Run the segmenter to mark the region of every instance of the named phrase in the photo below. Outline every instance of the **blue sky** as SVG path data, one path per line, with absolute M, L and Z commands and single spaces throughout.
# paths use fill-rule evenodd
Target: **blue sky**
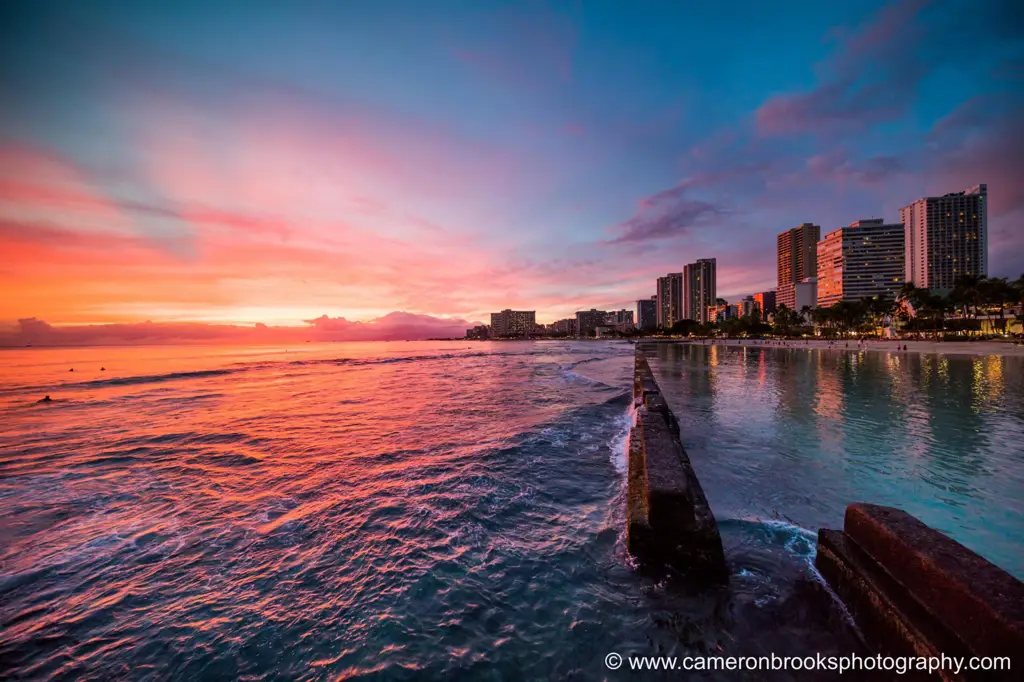
M 730 298 L 773 286 L 775 234 L 807 220 L 828 231 L 867 216 L 896 220 L 900 207 L 919 197 L 987 182 L 990 194 L 990 275 L 1019 276 L 1024 267 L 1024 12 L 1011 2 L 699 3 L 480 2 L 116 2 L 3 4 L 0 78 L 0 239 L 20 261 L 0 274 L 0 287 L 17 290 L 0 317 L 44 316 L 51 321 L 199 320 L 287 322 L 327 314 L 368 320 L 394 310 L 481 320 L 487 311 L 507 307 L 535 308 L 546 321 L 589 306 L 624 306 L 653 293 L 655 277 L 699 258 L 718 257 L 720 294 Z

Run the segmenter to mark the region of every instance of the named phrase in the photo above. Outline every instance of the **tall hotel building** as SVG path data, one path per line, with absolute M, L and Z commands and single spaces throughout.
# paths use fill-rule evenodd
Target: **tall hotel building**
M 657 297 L 655 296 L 648 299 L 642 299 L 637 301 L 637 326 L 643 330 L 650 330 L 657 327 Z
M 828 234 L 817 244 L 817 304 L 826 307 L 843 300 L 852 301 L 884 295 L 895 298 L 904 281 L 904 226 L 900 224 L 885 224 L 881 218 L 857 221 Z
M 694 263 L 684 266 L 683 279 L 683 318 L 697 321 L 701 323 L 714 322 L 714 318 L 710 314 L 708 309 L 716 304 L 716 259 L 699 259 Z
M 796 310 L 796 286 L 808 278 L 817 277 L 817 243 L 820 238 L 820 226 L 809 223 L 803 224 L 779 234 L 777 240 L 777 288 L 776 293 L 777 305 L 785 305 L 791 310 Z
M 950 291 L 959 277 L 967 275 L 987 276 L 987 184 L 979 184 L 960 192 L 920 199 L 900 210 L 900 218 L 905 230 L 905 279 L 909 283 L 938 292 Z
M 535 318 L 535 311 L 515 311 L 507 309 L 499 313 L 491 313 L 491 337 L 514 337 L 525 336 L 534 331 L 536 325 Z
M 576 333 L 578 337 L 590 337 L 595 336 L 597 326 L 604 326 L 607 312 L 602 310 L 591 309 L 588 311 L 576 311 Z
M 677 322 L 683 318 L 682 289 L 683 273 L 670 273 L 666 276 L 657 278 L 656 299 L 656 321 L 658 326 L 664 328 L 670 328 Z
M 776 293 L 773 289 L 772 291 L 762 292 L 754 294 L 754 299 L 756 304 L 759 308 L 761 313 L 761 317 L 763 321 L 767 321 L 769 315 L 773 314 L 776 310 Z

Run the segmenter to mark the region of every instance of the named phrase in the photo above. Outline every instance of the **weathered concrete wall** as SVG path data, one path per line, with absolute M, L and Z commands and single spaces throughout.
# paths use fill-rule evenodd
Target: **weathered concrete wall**
M 849 608 L 870 646 L 885 655 L 941 656 L 1011 656 L 1011 671 L 961 674 L 960 678 L 947 671 L 940 676 L 944 680 L 977 679 L 1019 679 L 1024 666 L 1024 583 L 953 540 L 899 509 L 856 503 L 846 510 L 843 532 L 825 529 L 820 530 L 816 563 L 819 571 Z
M 630 432 L 627 507 L 627 545 L 630 552 L 644 565 L 655 568 L 667 567 L 689 578 L 722 582 L 727 580 L 728 574 L 718 528 L 706 498 L 680 440 L 678 423 L 661 394 L 644 353 L 644 344 L 638 344 L 635 357 L 634 400 L 637 410 L 636 424 Z

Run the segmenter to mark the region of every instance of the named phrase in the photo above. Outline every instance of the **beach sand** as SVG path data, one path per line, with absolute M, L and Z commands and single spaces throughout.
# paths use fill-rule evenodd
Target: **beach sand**
M 867 341 L 859 345 L 856 340 L 832 342 L 831 349 L 829 340 L 760 341 L 737 339 L 714 339 L 714 345 L 756 347 L 779 347 L 849 351 L 862 350 L 884 352 L 903 352 L 902 347 L 906 345 L 908 353 L 930 353 L 950 355 L 991 355 L 1024 356 L 1024 345 L 1015 345 L 1011 342 L 1007 343 L 990 341 L 968 342 L 955 342 L 875 340 Z M 699 345 L 701 341 L 697 340 L 688 342 Z M 710 340 L 704 343 L 711 344 Z

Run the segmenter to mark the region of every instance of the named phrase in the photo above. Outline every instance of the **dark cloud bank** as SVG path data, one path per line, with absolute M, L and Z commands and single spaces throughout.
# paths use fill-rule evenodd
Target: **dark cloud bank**
M 156 323 L 152 322 L 117 324 L 54 326 L 35 318 L 20 319 L 12 328 L 0 329 L 0 346 L 53 346 L 132 345 L 185 343 L 292 343 L 310 341 L 375 341 L 420 340 L 431 338 L 462 337 L 466 329 L 477 323 L 457 318 L 442 318 L 404 312 L 394 312 L 369 322 L 350 321 L 340 317 L 332 318 L 325 315 L 306 322 L 306 326 L 271 326 L 260 324 L 253 326 L 195 323 Z

